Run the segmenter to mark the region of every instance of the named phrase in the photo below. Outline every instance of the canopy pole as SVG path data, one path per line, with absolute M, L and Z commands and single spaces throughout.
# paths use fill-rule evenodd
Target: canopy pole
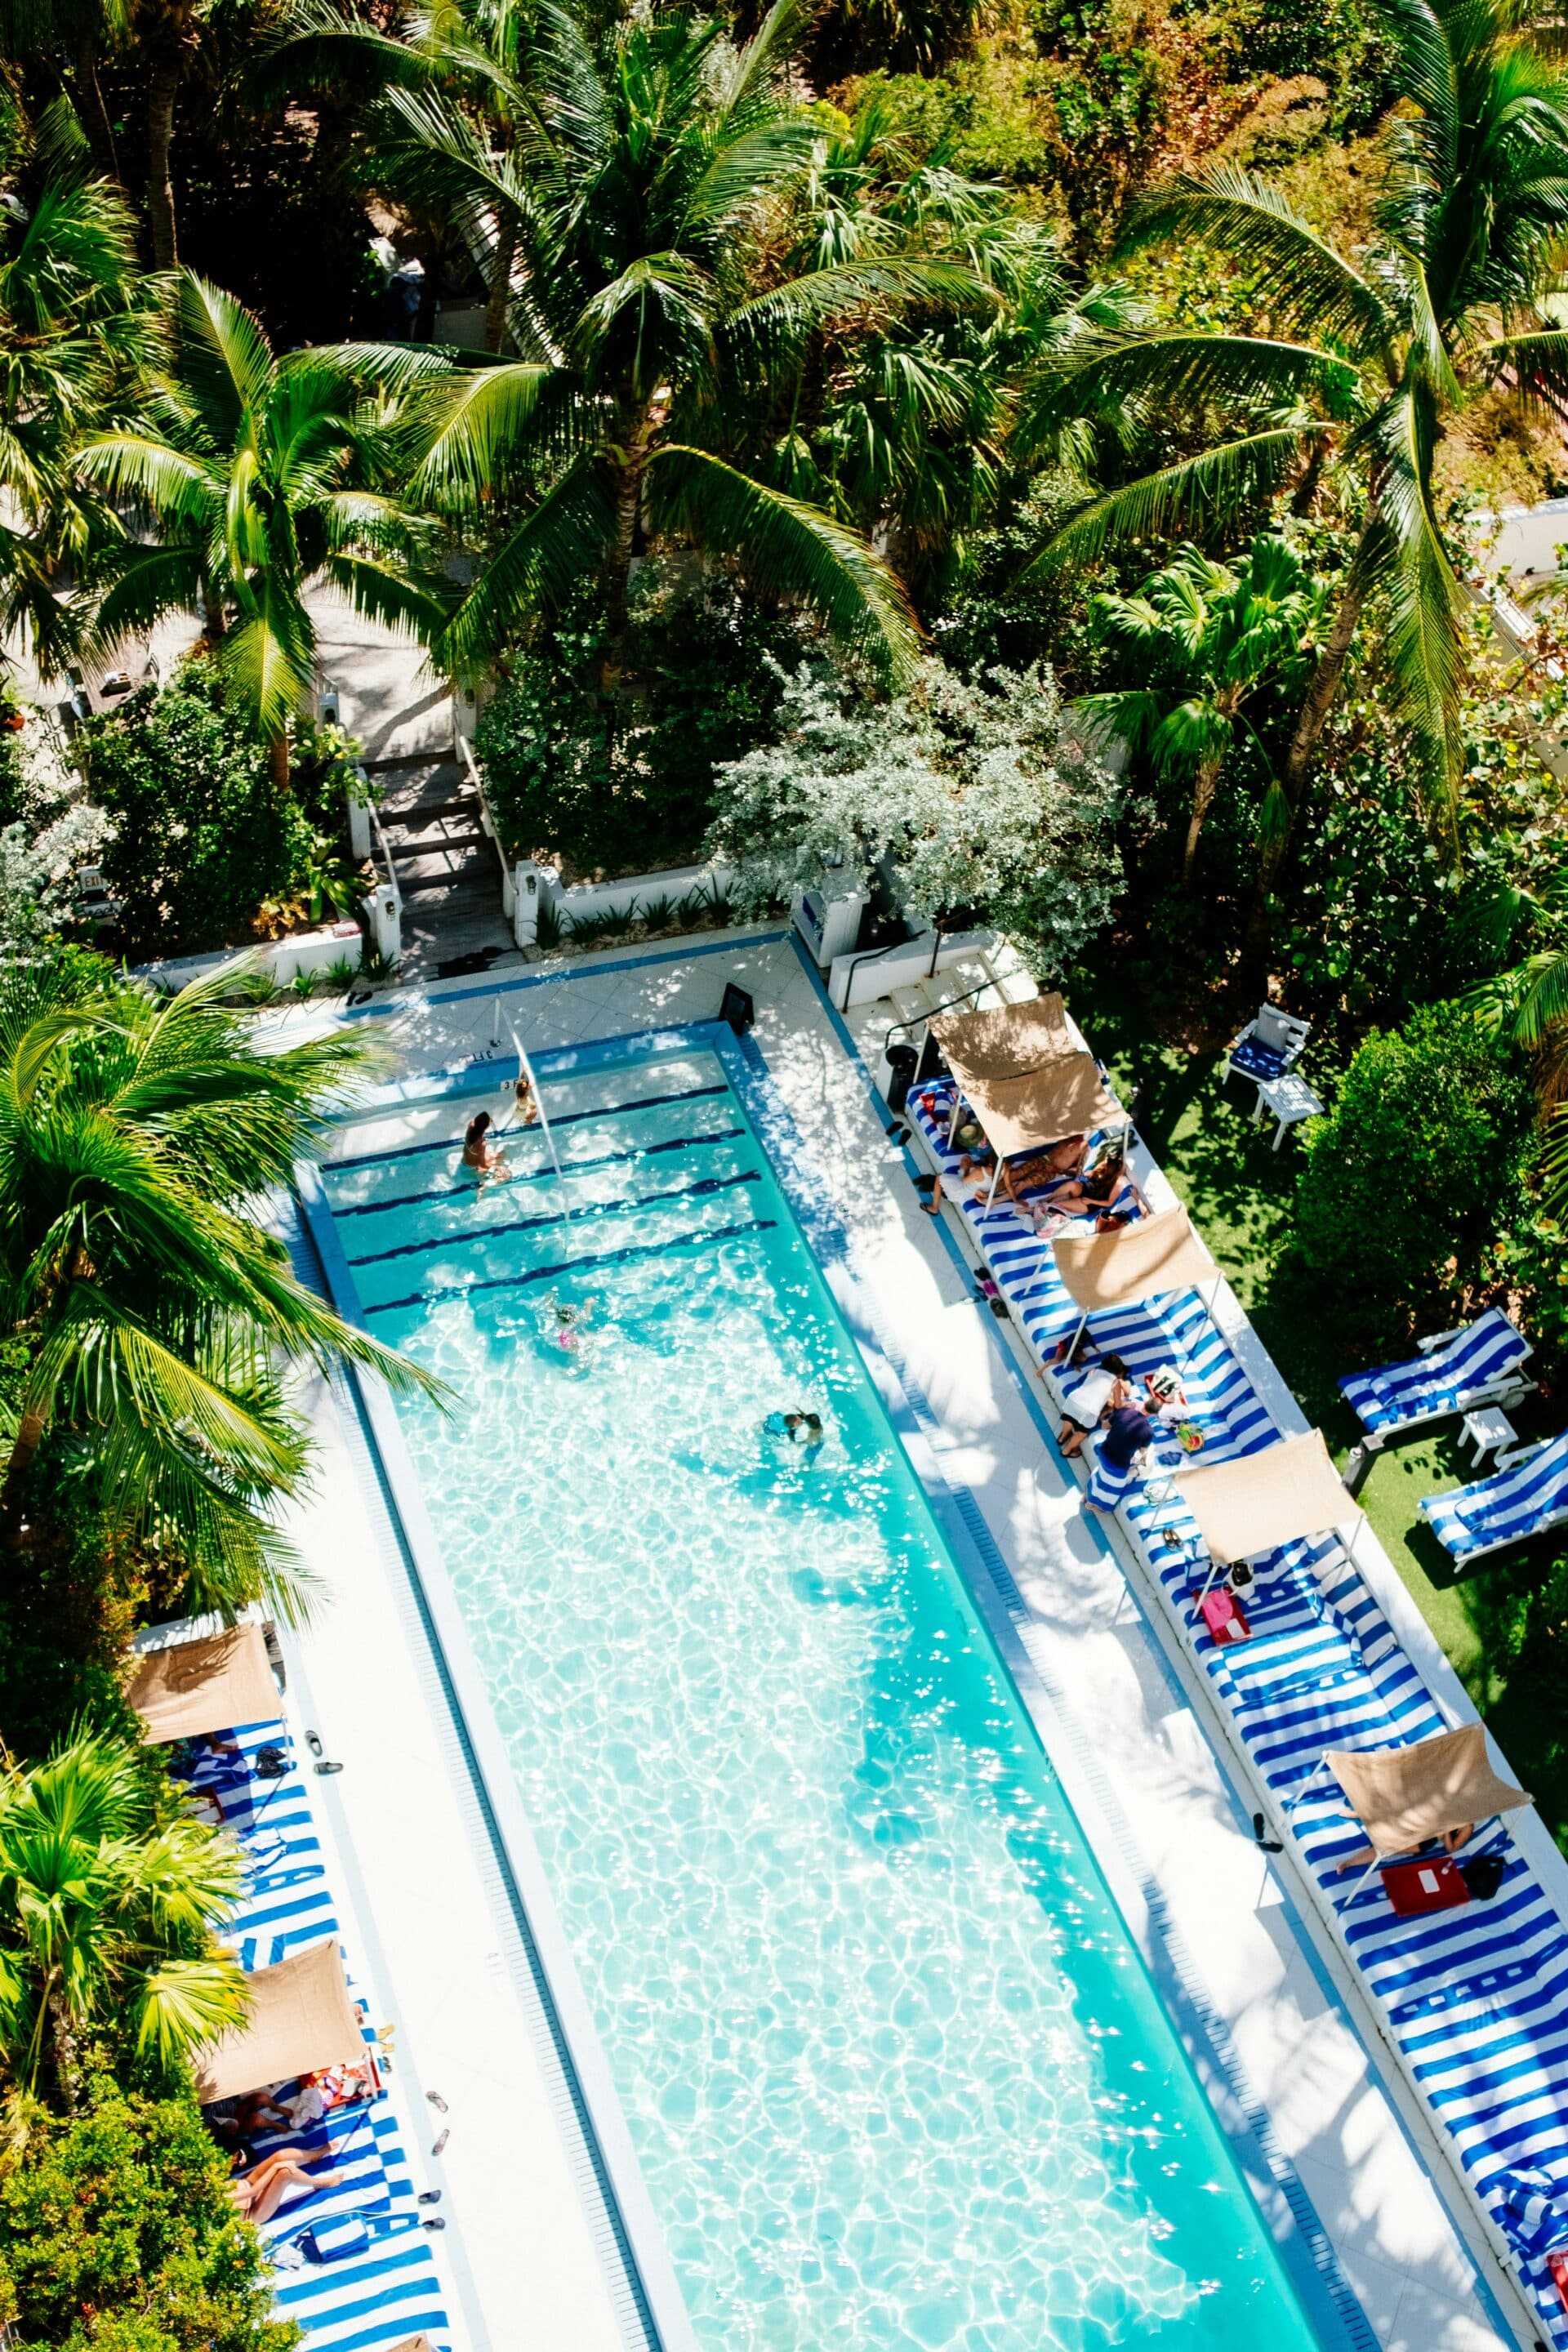
M 1286 1801 L 1283 1810 L 1285 1820 L 1289 1822 L 1300 1801 L 1304 1799 L 1308 1791 L 1324 1773 L 1327 1768 L 1326 1756 L 1321 1758 L 1307 1778 Z
M 985 1205 L 988 1210 L 994 1203 L 997 1189 L 1001 1181 L 1003 1168 L 1002 1155 L 998 1152 L 996 1156 L 996 1163 L 990 1189 L 985 1198 Z
M 517 1054 L 520 1077 L 526 1079 L 531 1090 L 560 1192 L 563 1217 L 569 1221 L 571 1209 L 563 1171 L 553 1136 L 543 1105 L 542 1090 L 514 1026 L 509 1022 L 508 1025 Z
M 1089 1318 L 1089 1310 L 1086 1307 L 1081 1313 L 1064 1362 L 1064 1371 L 1072 1368 L 1079 1344 L 1086 1329 Z

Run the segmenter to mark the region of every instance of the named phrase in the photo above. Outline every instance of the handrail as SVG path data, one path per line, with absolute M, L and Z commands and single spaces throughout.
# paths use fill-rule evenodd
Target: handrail
M 969 1001 L 974 997 L 998 986 L 998 982 L 994 976 L 975 987 L 948 1001 L 937 1010 L 937 1013 L 924 1013 L 913 1019 L 894 1024 L 884 1034 L 883 1052 L 885 1055 L 893 1038 L 900 1031 L 908 1031 Z

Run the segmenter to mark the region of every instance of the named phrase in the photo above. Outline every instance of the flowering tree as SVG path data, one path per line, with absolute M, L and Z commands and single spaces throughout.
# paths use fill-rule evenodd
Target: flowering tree
M 19 733 L 6 732 L 0 752 L 0 961 L 28 950 L 66 921 L 72 909 L 78 868 L 93 862 L 116 832 L 111 819 L 89 800 L 79 777 L 65 766 L 39 721 L 32 719 Z
M 1111 829 L 1123 806 L 1120 790 L 1070 734 L 1050 671 L 1037 665 L 1021 673 L 994 668 L 967 679 L 928 656 L 910 692 L 887 704 L 870 703 L 828 668 L 805 665 L 783 684 L 780 739 L 716 770 L 717 807 L 707 850 L 737 869 L 731 895 L 740 911 L 759 910 L 805 887 L 837 891 L 868 886 L 875 867 L 890 863 L 905 909 L 931 918 L 984 917 L 1006 926 L 1046 971 L 1060 971 L 1108 919 L 1122 875 Z

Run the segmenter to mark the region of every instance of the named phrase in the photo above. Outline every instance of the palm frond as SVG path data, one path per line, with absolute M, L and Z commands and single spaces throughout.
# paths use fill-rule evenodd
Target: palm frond
M 1271 497 L 1300 457 L 1303 442 L 1328 437 L 1335 428 L 1321 423 L 1304 428 L 1268 429 L 1233 440 L 1092 499 L 1059 526 L 1025 566 L 1024 578 L 1073 558 L 1089 562 L 1111 541 L 1168 536 L 1175 530 L 1230 524 L 1238 513 Z

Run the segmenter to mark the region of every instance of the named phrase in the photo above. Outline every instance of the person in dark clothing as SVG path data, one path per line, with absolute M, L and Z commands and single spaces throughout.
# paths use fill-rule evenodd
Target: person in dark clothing
M 1086 1497 L 1087 1506 L 1097 1510 L 1114 1510 L 1132 1482 L 1136 1458 L 1153 1441 L 1153 1426 L 1148 1415 L 1133 1402 L 1117 1406 L 1110 1414 L 1098 1446 L 1094 1468 Z

